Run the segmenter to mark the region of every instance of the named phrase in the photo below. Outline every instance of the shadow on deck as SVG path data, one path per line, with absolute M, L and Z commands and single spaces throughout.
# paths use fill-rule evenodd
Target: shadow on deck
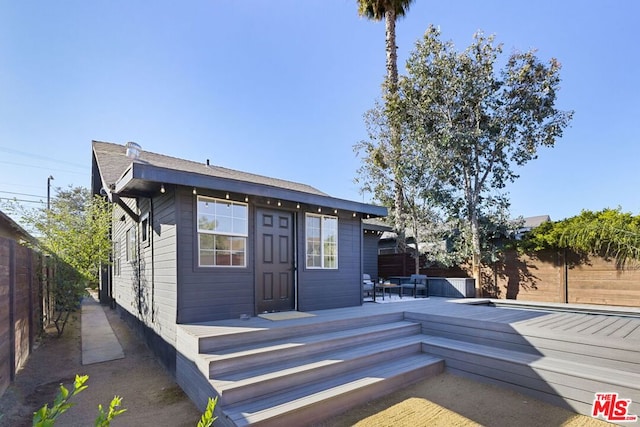
M 218 423 L 231 426 L 252 425 L 301 425 L 316 422 L 446 370 L 480 381 L 500 385 L 582 414 L 590 415 L 595 392 L 617 392 L 622 398 L 640 401 L 640 316 L 602 311 L 598 314 L 532 310 L 530 306 L 516 308 L 461 304 L 472 300 L 450 300 L 433 297 L 429 299 L 387 304 L 366 303 L 362 306 L 313 312 L 311 317 L 278 321 L 255 318 L 178 326 L 176 377 L 180 385 L 201 410 L 205 408 L 208 396 L 219 395 Z

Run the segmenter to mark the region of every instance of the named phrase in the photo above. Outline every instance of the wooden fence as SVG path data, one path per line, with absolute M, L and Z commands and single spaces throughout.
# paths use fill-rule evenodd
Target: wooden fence
M 43 259 L 40 254 L 29 248 L 22 246 L 12 239 L 0 237 L 0 395 L 2 395 L 14 377 L 17 370 L 24 364 L 32 350 L 35 339 L 42 330 L 44 324 L 51 319 L 51 314 L 53 309 L 48 286 L 50 273 L 43 267 Z
M 499 262 L 482 268 L 482 293 L 487 297 L 545 302 L 593 304 L 624 306 L 640 306 L 640 268 L 618 268 L 615 261 L 598 257 L 588 257 L 569 252 L 547 251 L 540 252 L 533 256 L 522 255 L 514 251 L 507 251 Z M 379 273 L 381 277 L 410 275 L 415 272 L 414 258 L 407 254 L 379 255 Z M 470 277 L 470 270 L 457 267 L 450 269 L 421 268 L 420 273 L 433 277 Z

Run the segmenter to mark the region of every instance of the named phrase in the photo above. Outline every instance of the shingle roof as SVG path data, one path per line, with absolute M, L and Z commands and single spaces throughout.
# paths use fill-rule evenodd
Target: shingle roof
M 324 196 L 329 196 L 315 188 L 308 185 L 280 179 L 267 177 L 259 175 L 182 159 L 141 150 L 140 157 L 134 161 L 166 169 L 187 172 L 214 177 L 264 185 L 306 193 Z M 133 160 L 126 156 L 126 146 L 107 142 L 92 141 L 93 150 L 104 184 L 110 186 L 116 183 L 132 164 Z

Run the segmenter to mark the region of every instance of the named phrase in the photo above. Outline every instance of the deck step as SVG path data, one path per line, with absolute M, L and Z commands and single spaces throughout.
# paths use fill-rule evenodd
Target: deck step
M 251 327 L 250 321 L 245 328 L 231 327 L 229 333 L 210 336 L 193 337 L 197 342 L 197 349 L 198 353 L 218 352 L 224 349 L 237 347 L 249 343 L 261 343 L 275 340 L 343 330 L 390 323 L 403 320 L 403 313 L 393 312 L 366 316 L 350 317 L 322 322 L 315 322 L 313 317 L 300 319 L 286 322 L 286 327 L 275 322 L 274 327 L 267 328 Z
M 562 359 L 543 355 L 539 355 L 441 337 L 425 336 L 423 340 L 423 351 L 445 359 L 448 370 L 471 378 L 504 385 L 516 390 L 557 405 L 568 407 L 574 411 L 588 415 L 594 398 L 594 394 L 600 392 L 616 391 L 622 396 L 640 402 L 640 374 L 619 369 L 577 362 L 569 358 Z
M 517 323 L 511 324 L 420 313 L 408 315 L 406 319 L 422 323 L 422 330 L 424 334 L 531 354 L 537 357 L 543 356 L 614 369 L 640 374 L 640 353 L 636 344 L 599 336 L 571 333 L 539 327 L 524 326 Z M 589 320 L 601 322 L 607 320 L 607 316 L 594 316 Z M 544 318 L 537 321 L 542 322 Z
M 250 400 L 233 405 L 223 406 L 223 413 L 227 420 L 237 426 L 257 425 L 263 426 L 305 425 L 325 419 L 327 414 L 338 413 L 355 406 L 413 383 L 441 373 L 445 367 L 441 358 L 425 354 L 415 354 L 354 370 L 316 382 L 286 389 L 281 392 L 268 395 L 263 398 Z
M 222 406 L 249 399 L 258 398 L 288 388 L 296 387 L 304 384 L 308 384 L 365 367 L 382 366 L 393 360 L 418 354 L 422 352 L 422 335 L 417 334 L 410 336 L 391 339 L 381 342 L 377 341 L 373 343 L 329 351 L 324 351 L 317 354 L 265 365 L 252 369 L 239 371 L 234 373 L 217 375 L 209 381 L 220 395 L 219 402 Z
M 208 373 L 209 378 L 215 378 L 223 374 L 228 374 L 288 360 L 312 355 L 322 352 L 387 340 L 395 338 L 413 335 L 420 333 L 420 325 L 412 322 L 399 321 L 390 323 L 328 332 L 312 335 L 306 335 L 256 343 L 247 344 L 234 348 L 228 348 L 216 353 L 201 354 L 198 363 L 202 373 Z

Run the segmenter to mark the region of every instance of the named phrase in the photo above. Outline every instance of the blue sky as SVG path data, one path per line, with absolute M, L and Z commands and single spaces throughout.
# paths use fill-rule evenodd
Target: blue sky
M 367 136 L 362 116 L 378 97 L 385 72 L 384 25 L 358 17 L 355 0 L 250 0 L 142 1 L 138 0 L 0 1 L 0 198 L 15 197 L 26 200 L 45 200 L 48 175 L 54 175 L 53 186 L 90 186 L 91 139 L 114 142 L 136 141 L 146 150 L 241 170 L 310 184 L 338 198 L 369 202 L 370 195 L 362 195 L 353 180 L 360 165 L 352 146 Z M 460 51 L 471 43 L 473 33 L 480 29 L 503 43 L 505 53 L 537 47 L 540 59 L 558 58 L 563 65 L 558 107 L 575 111 L 574 121 L 554 148 L 541 150 L 539 158 L 518 169 L 521 178 L 509 187 L 512 217 L 548 214 L 555 220 L 576 215 L 583 209 L 598 210 L 611 206 L 640 215 L 639 183 L 640 136 L 639 31 L 640 3 L 634 0 L 562 1 L 541 0 L 536 2 L 453 0 L 446 2 L 417 0 L 397 27 L 400 68 L 429 24 L 440 26 L 443 39 L 452 39 Z

